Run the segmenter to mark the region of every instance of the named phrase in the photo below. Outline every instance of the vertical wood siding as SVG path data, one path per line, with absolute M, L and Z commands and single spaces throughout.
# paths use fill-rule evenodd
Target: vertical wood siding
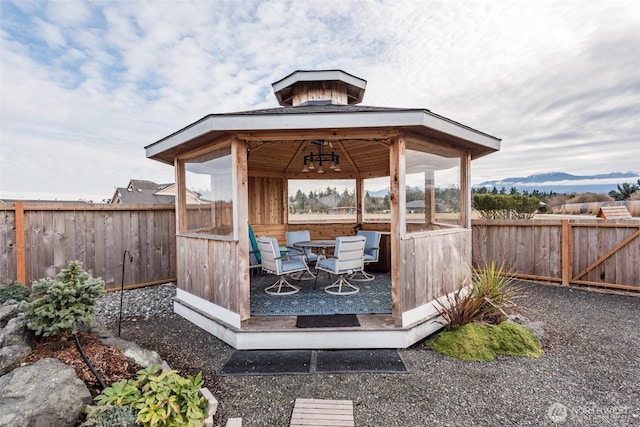
M 401 313 L 419 307 L 460 288 L 469 279 L 471 270 L 471 230 L 465 229 L 458 229 L 445 231 L 428 233 L 417 236 L 411 236 L 401 239 L 401 265 L 399 287 L 398 291 Z
M 236 313 L 240 313 L 240 303 L 238 299 L 240 280 L 236 280 L 239 274 L 238 251 L 238 243 L 233 241 L 209 240 L 211 239 L 178 236 L 178 282 L 183 290 Z

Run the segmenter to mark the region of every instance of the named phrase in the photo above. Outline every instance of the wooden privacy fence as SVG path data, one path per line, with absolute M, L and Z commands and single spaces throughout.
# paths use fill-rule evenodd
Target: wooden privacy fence
M 72 260 L 79 260 L 92 275 L 103 277 L 108 290 L 119 288 L 122 282 L 123 256 L 125 249 L 134 255 L 133 263 L 125 262 L 125 288 L 176 280 L 176 265 L 175 212 L 173 206 L 71 205 L 15 202 L 15 204 L 0 204 L 0 284 L 16 279 L 26 284 L 45 277 L 53 277 Z M 490 221 L 473 221 L 473 263 L 480 267 L 488 260 L 504 261 L 519 277 L 534 280 L 588 285 L 640 291 L 640 221 L 557 220 Z M 282 233 L 288 227 L 302 227 L 281 225 Z M 346 235 L 353 230 L 343 230 Z
M 53 277 L 72 260 L 82 261 L 84 269 L 96 277 L 102 277 L 108 289 L 119 288 L 123 282 L 127 288 L 143 285 L 175 281 L 176 273 L 175 224 L 175 211 L 173 206 L 138 206 L 75 204 L 50 204 L 17 202 L 13 204 L 0 204 L 0 284 L 16 279 L 25 284 L 30 284 L 34 281 L 46 277 Z M 126 261 L 124 267 L 124 282 L 122 276 L 125 249 L 133 255 L 133 262 Z
M 578 284 L 628 290 L 640 291 L 640 221 L 567 220 L 483 221 L 473 221 L 473 264 L 480 267 L 492 260 L 502 262 L 513 271 L 516 277 L 540 281 L 555 281 L 564 284 Z

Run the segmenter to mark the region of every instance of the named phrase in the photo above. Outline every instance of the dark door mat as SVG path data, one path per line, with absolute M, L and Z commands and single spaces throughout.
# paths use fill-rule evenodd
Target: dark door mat
M 317 351 L 315 364 L 316 372 L 331 373 L 364 372 L 395 373 L 409 373 L 400 355 L 397 350 L 387 349 L 380 349 L 378 350 L 361 350 Z
M 266 375 L 306 374 L 317 373 L 409 373 L 398 351 L 389 349 L 380 350 L 271 350 L 267 351 L 253 350 L 238 350 L 233 353 L 218 372 L 220 376 Z
M 312 350 L 278 350 L 270 351 L 248 350 L 234 351 L 222 368 L 218 373 L 220 375 L 266 375 L 299 374 L 308 373 L 310 368 L 310 363 Z
M 313 328 L 336 327 L 359 327 L 360 324 L 356 315 L 354 314 L 335 314 L 333 315 L 313 315 L 297 316 L 296 325 L 297 328 Z

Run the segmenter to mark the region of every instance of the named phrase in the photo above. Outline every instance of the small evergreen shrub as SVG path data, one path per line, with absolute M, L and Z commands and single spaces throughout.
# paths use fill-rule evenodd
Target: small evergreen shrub
M 114 405 L 123 406 L 134 410 L 137 414 L 136 421 L 144 427 L 192 426 L 196 427 L 203 426 L 206 415 L 207 400 L 198 393 L 203 383 L 201 373 L 196 376 L 181 377 L 175 370 L 162 370 L 156 365 L 152 365 L 138 372 L 137 379 L 120 381 L 107 388 L 93 400 L 100 405 Z
M 80 427 L 142 427 L 141 424 L 136 423 L 137 414 L 133 409 L 121 406 L 89 406 L 86 411 L 87 413 L 86 420 Z
M 22 302 L 20 307 L 26 314 L 28 328 L 34 331 L 36 335 L 51 336 L 61 333 L 76 333 L 81 326 L 91 326 L 95 318 L 96 313 L 95 309 L 97 297 L 102 294 L 104 287 L 104 281 L 100 278 L 94 278 L 82 268 L 82 263 L 78 261 L 71 261 L 66 269 L 61 270 L 56 279 L 46 278 L 33 282 L 32 287 L 31 302 Z
M 18 281 L 14 280 L 5 284 L 0 285 L 0 304 L 2 304 L 9 300 L 23 301 L 28 300 L 31 293 L 30 289 L 28 288 Z

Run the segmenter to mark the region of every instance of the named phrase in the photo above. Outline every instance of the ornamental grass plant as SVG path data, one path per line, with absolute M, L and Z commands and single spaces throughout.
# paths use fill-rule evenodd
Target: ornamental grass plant
M 440 323 L 448 329 L 474 322 L 484 322 L 492 324 L 497 324 L 506 319 L 508 314 L 521 309 L 517 301 L 526 296 L 526 289 L 514 281 L 510 272 L 503 263 L 498 265 L 493 261 L 481 269 L 473 268 L 471 284 L 460 289 L 440 300 L 436 300 L 436 308 L 442 319 Z
M 503 263 L 499 265 L 492 261 L 482 269 L 473 269 L 471 284 L 460 289 L 436 302 L 436 308 L 441 318 L 441 322 L 446 330 L 427 341 L 427 345 L 434 350 L 446 355 L 467 360 L 493 360 L 497 354 L 531 357 L 539 357 L 542 353 L 539 340 L 531 330 L 521 325 L 506 321 L 509 315 L 522 310 L 519 300 L 527 295 L 525 287 L 515 282 Z

